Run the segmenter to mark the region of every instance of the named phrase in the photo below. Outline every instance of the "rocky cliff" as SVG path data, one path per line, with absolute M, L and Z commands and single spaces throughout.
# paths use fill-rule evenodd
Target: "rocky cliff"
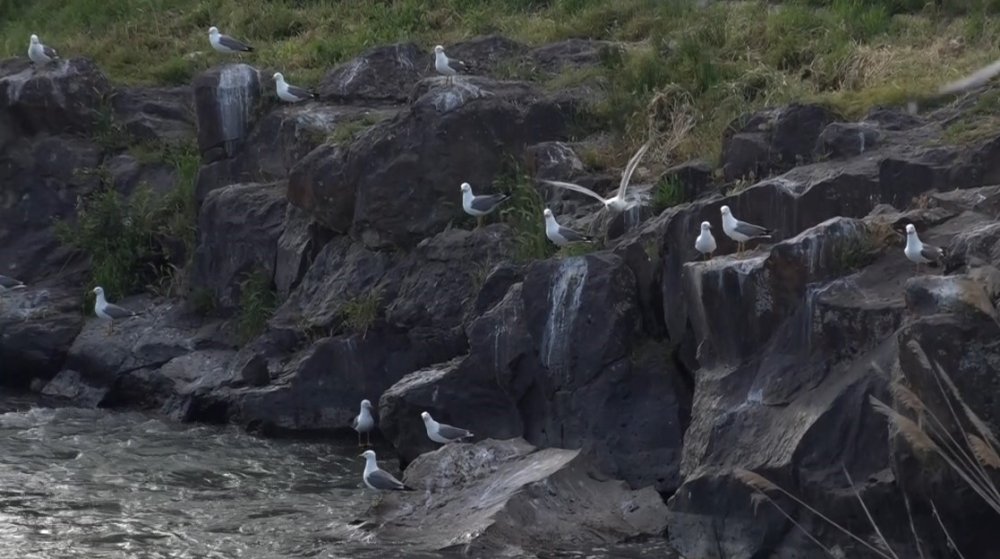
M 589 468 L 639 489 L 652 486 L 667 501 L 666 534 L 677 551 L 691 558 L 818 557 L 822 552 L 773 507 L 757 505 L 738 471 L 756 471 L 866 538 L 873 531 L 857 501 L 862 497 L 889 542 L 905 556 L 947 557 L 947 540 L 934 510 L 965 557 L 988 557 L 996 515 L 934 455 L 916 451 L 869 404 L 872 396 L 904 410 L 891 387 L 904 384 L 940 417 L 952 417 L 933 370 L 939 364 L 985 424 L 999 426 L 996 304 L 1000 295 L 1000 179 L 1000 135 L 959 146 L 949 142 L 949 126 L 975 116 L 975 95 L 921 116 L 879 107 L 855 123 L 817 105 L 780 106 L 741 118 L 726 132 L 718 171 L 703 162 L 646 161 L 637 176 L 646 193 L 679 183 L 682 203 L 662 210 L 651 197 L 610 226 L 607 243 L 582 256 L 526 249 L 537 236 L 515 212 L 547 204 L 571 226 L 589 227 L 594 205 L 587 199 L 517 180 L 519 175 L 569 179 L 610 191 L 614 177 L 588 171 L 579 157 L 590 89 L 547 91 L 531 83 L 498 79 L 497 59 L 518 58 L 543 73 L 598 62 L 602 44 L 576 40 L 532 49 L 491 36 L 449 48 L 478 74 L 450 81 L 431 75 L 430 56 L 410 43 L 376 48 L 330 71 L 319 88 L 321 101 L 276 107 L 268 73 L 239 63 L 199 74 L 189 89 L 117 88 L 89 60 L 73 59 L 40 71 L 19 59 L 0 62 L 0 272 L 27 281 L 30 289 L 4 294 L 0 314 L 0 381 L 89 405 L 154 409 L 184 421 L 234 422 L 267 434 L 353 436 L 347 427 L 363 397 L 378 402 L 380 432 L 406 463 L 436 447 L 422 435 L 421 410 L 490 439 L 522 438 L 540 448 L 581 449 Z M 155 236 L 158 269 L 175 269 L 167 289 L 145 289 L 121 302 L 144 312 L 110 334 L 82 309 L 94 262 L 60 238 L 57 222 L 74 223 L 100 193 L 170 195 L 186 177 L 162 154 L 195 143 L 199 162 L 190 193 L 197 212 L 189 244 Z M 718 253 L 704 262 L 693 248 L 700 221 L 718 223 L 722 204 L 743 220 L 778 229 L 774 240 L 740 256 L 717 225 Z M 461 212 L 459 183 L 470 182 L 480 193 L 513 186 L 526 201 L 480 229 Z M 945 268 L 917 273 L 902 252 L 906 223 L 949 253 Z M 853 558 L 870 552 L 789 501 L 778 502 L 815 536 Z M 241 317 L 250 304 L 274 310 L 262 328 L 244 329 Z M 946 424 L 958 434 L 963 419 Z

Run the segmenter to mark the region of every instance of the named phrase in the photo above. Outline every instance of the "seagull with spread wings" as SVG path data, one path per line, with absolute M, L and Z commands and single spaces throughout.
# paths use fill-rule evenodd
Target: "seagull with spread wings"
M 633 155 L 623 171 L 619 187 L 614 196 L 606 198 L 589 189 L 574 183 L 541 179 L 541 182 L 554 186 L 571 190 L 581 193 L 594 198 L 601 202 L 605 207 L 616 212 L 623 212 L 629 205 L 626 198 L 627 190 L 632 177 L 641 159 L 647 152 L 650 146 L 650 142 L 647 142 Z

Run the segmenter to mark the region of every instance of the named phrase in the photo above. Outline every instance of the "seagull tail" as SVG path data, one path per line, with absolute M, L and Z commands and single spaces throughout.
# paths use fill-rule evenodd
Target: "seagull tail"
M 26 289 L 27 287 L 28 286 L 22 283 L 20 284 L 12 287 L 9 289 Z
M 245 50 L 245 52 L 254 52 L 255 48 L 251 46 L 247 46 Z
M 406 491 L 416 491 L 415 489 L 407 485 L 403 484 L 401 488 L 401 490 Z

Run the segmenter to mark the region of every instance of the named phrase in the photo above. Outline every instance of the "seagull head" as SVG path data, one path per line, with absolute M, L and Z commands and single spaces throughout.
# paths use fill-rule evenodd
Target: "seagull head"
M 280 72 L 275 72 L 272 77 L 274 81 L 279 82 L 283 81 L 284 79 L 283 74 Z
M 434 50 L 435 54 L 443 54 L 444 51 L 443 46 L 439 45 L 438 45 L 434 47 Z
M 369 460 L 375 460 L 376 458 L 374 451 L 370 450 L 366 450 L 366 451 L 359 455 L 359 457 L 363 457 Z
M 361 402 L 361 406 L 362 408 L 371 409 L 372 405 L 370 401 L 364 398 Z
M 432 421 L 432 419 L 429 413 L 425 411 L 421 413 L 421 417 L 424 422 L 426 423 L 430 421 Z
M 707 221 L 703 221 L 701 224 L 701 229 L 702 231 L 706 231 L 711 229 L 711 224 Z
M 219 34 L 219 29 L 215 26 L 211 26 L 208 31 L 210 36 L 215 36 Z
M 548 219 L 553 217 L 552 211 L 548 208 L 545 208 L 543 212 L 544 217 Z
M 916 233 L 916 231 L 915 226 L 911 223 L 912 224 L 907 224 L 906 229 L 908 235 L 911 235 Z
M 720 211 L 722 215 L 727 215 L 731 214 L 730 209 L 727 205 L 723 205 L 722 207 L 721 205 Z
M 37 44 L 39 43 L 39 39 L 37 35 L 35 34 L 33 34 L 30 36 L 30 40 L 31 44 Z
M 471 185 L 467 182 L 463 182 L 460 187 L 462 192 L 469 192 L 471 189 Z
M 98 286 L 91 291 L 96 295 L 99 296 L 103 296 L 104 292 L 102 287 Z

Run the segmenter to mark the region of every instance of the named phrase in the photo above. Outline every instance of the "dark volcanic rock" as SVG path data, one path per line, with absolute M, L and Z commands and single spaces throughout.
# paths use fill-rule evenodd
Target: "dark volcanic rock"
M 56 134 L 67 133 L 91 133 L 101 118 L 105 100 L 112 91 L 110 83 L 95 63 L 87 58 L 74 58 L 60 61 L 45 68 L 36 69 L 30 66 L 8 75 L 0 75 L 0 111 L 19 133 L 28 136 L 42 133 Z
M 318 221 L 331 230 L 340 233 L 346 233 L 350 230 L 354 217 L 355 195 L 354 185 L 336 179 L 347 159 L 347 150 L 338 145 L 330 144 L 323 144 L 308 154 L 297 163 L 289 175 L 288 196 L 289 202 L 314 216 Z
M 777 171 L 784 171 L 801 164 L 811 162 L 813 158 L 813 150 L 818 138 L 828 124 L 835 120 L 835 116 L 826 109 L 819 106 L 794 104 L 789 106 L 765 110 L 751 115 L 745 115 L 730 124 L 723 137 L 722 161 L 724 180 L 731 181 L 749 176 L 763 178 Z
M 500 67 L 519 59 L 528 50 L 526 46 L 522 44 L 502 36 L 494 35 L 476 37 L 453 45 L 445 45 L 445 51 L 449 57 L 459 60 L 466 64 L 467 70 L 462 73 L 482 76 L 491 75 Z M 433 52 L 427 58 L 433 68 Z
M 332 232 L 325 228 L 305 212 L 288 203 L 281 235 L 278 239 L 274 282 L 280 296 L 285 299 L 293 288 L 297 286 L 319 252 L 333 236 Z
M 270 280 L 274 277 L 279 238 L 282 234 L 286 209 L 285 188 L 283 184 L 237 184 L 211 192 L 201 207 L 198 232 L 198 246 L 194 255 L 193 287 L 211 290 L 218 305 L 223 309 L 231 309 L 239 303 L 240 284 L 249 274 L 260 273 Z
M 247 64 L 232 64 L 213 68 L 197 76 L 193 84 L 194 101 L 198 125 L 198 143 L 204 159 L 209 162 L 233 156 L 249 134 L 259 115 L 259 102 L 263 93 L 259 71 Z
M 520 439 L 506 441 L 486 440 L 474 445 L 454 444 L 421 457 L 407 468 L 403 482 L 419 490 L 414 493 L 396 493 L 386 496 L 372 510 L 378 520 L 380 537 L 407 542 L 422 550 L 459 550 L 470 556 L 511 556 L 529 549 L 553 549 L 601 546 L 643 536 L 659 536 L 664 530 L 665 508 L 657 493 L 650 488 L 634 491 L 622 482 L 595 477 L 594 466 L 576 450 L 536 449 Z M 433 503 L 434 513 L 429 516 L 418 502 Z
M 58 373 L 72 344 L 83 324 L 83 318 L 80 313 L 80 297 L 78 291 L 71 289 L 49 289 L 29 287 L 28 289 L 9 291 L 0 296 L 0 385 L 10 386 L 23 389 L 28 388 L 35 379 L 48 380 Z
M 190 87 L 175 87 L 173 88 L 131 88 L 117 91 L 111 99 L 115 120 L 131 137 L 144 142 L 157 141 L 171 143 L 185 143 L 193 139 L 196 133 L 195 116 L 192 91 Z
M 393 45 L 376 47 L 335 68 L 324 77 L 318 90 L 322 99 L 349 102 L 387 102 L 400 103 L 406 101 L 413 86 L 421 78 L 429 62 L 433 60 L 433 53 L 421 51 L 418 46 L 412 43 L 400 43 Z

